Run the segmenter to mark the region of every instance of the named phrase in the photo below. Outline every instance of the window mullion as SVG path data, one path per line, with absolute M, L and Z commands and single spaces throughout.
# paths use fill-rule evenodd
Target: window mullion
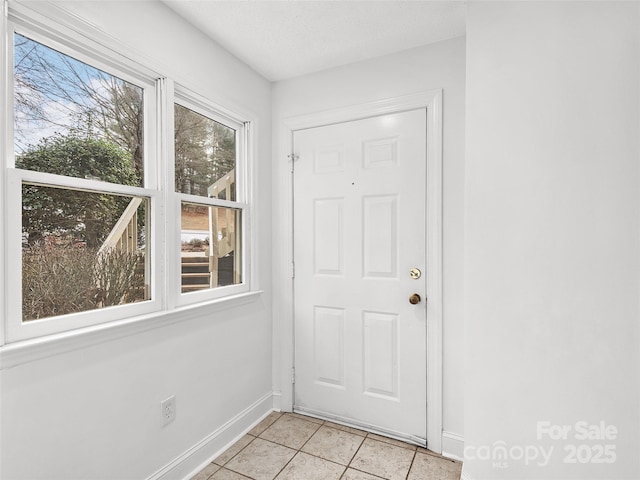
M 163 278 L 161 295 L 164 308 L 172 309 L 176 307 L 179 294 L 179 256 L 174 253 L 179 251 L 178 234 L 180 227 L 180 217 L 177 211 L 174 189 L 174 124 L 173 108 L 174 100 L 174 84 L 172 79 L 160 78 L 157 82 L 158 165 L 160 165 L 159 180 L 163 190 L 163 209 L 162 214 L 164 221 L 162 225 L 162 239 L 163 261 L 159 268 L 159 278 Z
M 4 100 L 0 109 L 0 186 L 1 190 L 0 195 L 0 346 L 4 345 L 8 306 L 6 302 L 6 288 L 9 282 L 8 273 L 5 262 L 8 257 L 6 247 L 7 223 L 6 211 L 7 193 L 5 173 L 5 168 L 9 161 L 10 144 L 8 140 L 12 138 L 12 128 L 9 120 L 12 116 L 13 102 L 9 90 L 9 76 L 12 71 L 9 67 L 11 60 L 8 38 L 7 2 L 3 1 L 0 7 L 0 71 L 5 73 L 0 74 L 0 94 Z

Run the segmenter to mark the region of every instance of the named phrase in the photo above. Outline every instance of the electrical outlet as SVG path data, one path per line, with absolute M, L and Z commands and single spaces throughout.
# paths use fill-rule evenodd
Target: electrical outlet
M 176 415 L 176 405 L 175 396 L 173 395 L 161 402 L 161 426 L 165 426 L 174 420 Z

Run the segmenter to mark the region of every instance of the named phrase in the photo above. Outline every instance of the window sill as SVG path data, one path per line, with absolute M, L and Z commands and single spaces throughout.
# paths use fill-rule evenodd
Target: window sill
M 90 327 L 8 344 L 0 347 L 0 370 L 4 370 L 52 356 L 114 340 L 199 317 L 205 314 L 209 314 L 252 303 L 264 292 L 259 290 L 192 305 L 118 321 L 111 322 Z

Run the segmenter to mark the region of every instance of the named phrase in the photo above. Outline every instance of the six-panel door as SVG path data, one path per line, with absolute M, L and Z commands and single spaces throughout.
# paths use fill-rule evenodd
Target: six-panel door
M 420 443 L 426 438 L 426 339 L 425 275 L 412 278 L 411 269 L 425 270 L 426 110 L 416 110 L 294 132 L 295 172 L 294 182 L 295 340 L 295 402 L 294 409 L 366 427 Z M 421 296 L 421 303 L 412 304 L 408 301 L 414 292 Z

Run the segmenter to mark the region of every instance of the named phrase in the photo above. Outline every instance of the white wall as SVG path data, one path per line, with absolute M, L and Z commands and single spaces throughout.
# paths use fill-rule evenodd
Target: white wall
M 638 326 L 639 222 L 639 151 L 640 53 L 639 4 L 635 2 L 469 2 L 467 29 L 467 70 L 465 226 L 465 479 L 640 479 Z M 571 445 L 584 445 L 583 460 L 598 452 L 598 445 L 613 445 L 618 459 L 612 464 L 565 463 Z M 602 421 L 617 428 L 617 437 L 606 440 L 576 440 L 576 424 L 579 420 L 598 425 Z M 565 440 L 551 440 L 545 433 L 538 439 L 537 426 L 540 421 L 572 427 Z M 525 465 L 520 448 L 553 450 L 547 466 L 539 466 L 540 457 Z M 505 465 L 493 465 L 493 459 L 484 459 L 502 443 L 509 450 Z
M 217 45 L 208 40 L 158 2 L 71 2 L 65 7 L 129 47 L 136 57 L 163 74 L 177 79 L 206 97 L 225 106 L 251 112 L 257 116 L 259 156 L 256 175 L 257 196 L 253 213 L 258 220 L 254 256 L 259 273 L 258 284 L 265 292 L 246 304 L 122 338 L 56 355 L 1 370 L 1 440 L 0 475 L 1 479 L 86 479 L 90 478 L 133 479 L 148 478 L 172 461 L 195 447 L 194 456 L 183 464 L 181 472 L 168 473 L 173 479 L 197 466 L 193 462 L 204 462 L 243 428 L 271 408 L 271 297 L 270 84 Z M 165 428 L 160 428 L 160 401 L 172 394 L 176 396 L 177 419 Z M 208 443 L 197 445 L 252 405 L 254 409 L 240 422 Z
M 281 232 L 289 219 L 286 213 L 287 156 L 289 147 L 283 135 L 282 122 L 285 118 L 419 92 L 442 88 L 444 111 L 443 166 L 444 280 L 443 329 L 443 398 L 443 426 L 445 431 L 458 435 L 463 435 L 463 385 L 462 381 L 463 333 L 463 266 L 464 130 L 464 108 L 465 42 L 463 37 L 297 78 L 275 83 L 273 89 L 274 167 L 274 208 L 283 213 L 274 219 L 274 232 Z M 286 351 L 279 342 L 287 342 L 291 334 L 281 315 L 286 307 L 283 302 L 279 285 L 275 284 L 274 310 L 275 318 L 274 350 L 275 354 L 274 383 L 276 390 L 282 389 L 285 401 L 290 401 L 291 392 L 282 369 L 290 360 L 281 356 L 281 352 Z M 443 447 L 451 453 L 462 455 L 461 442 L 445 440 Z M 285 250 L 291 246 L 285 241 L 280 246 L 278 258 L 285 258 Z M 284 266 L 274 261 L 275 278 L 282 274 Z

